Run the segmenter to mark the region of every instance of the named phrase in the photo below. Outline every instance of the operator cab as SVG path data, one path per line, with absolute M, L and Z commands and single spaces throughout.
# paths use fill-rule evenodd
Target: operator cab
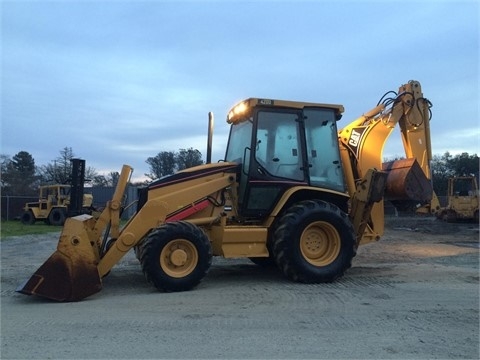
M 334 105 L 251 98 L 237 104 L 228 114 L 227 121 L 231 126 L 225 161 L 240 163 L 239 198 L 240 211 L 243 216 L 261 217 L 269 213 L 283 193 L 288 189 L 295 186 L 309 186 L 344 193 L 346 189 L 343 174 L 338 142 L 338 134 L 336 122 L 340 119 L 344 108 L 340 105 Z

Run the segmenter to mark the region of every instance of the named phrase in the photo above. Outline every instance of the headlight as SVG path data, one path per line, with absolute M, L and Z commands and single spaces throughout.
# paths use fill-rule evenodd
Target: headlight
M 228 115 L 228 121 L 230 121 L 235 117 L 244 113 L 248 110 L 248 103 L 246 102 L 242 102 L 232 108 Z

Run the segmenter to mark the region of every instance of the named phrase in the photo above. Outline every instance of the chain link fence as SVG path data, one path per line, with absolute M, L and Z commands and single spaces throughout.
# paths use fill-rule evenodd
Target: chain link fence
M 38 197 L 26 196 L 17 196 L 1 195 L 1 220 L 15 220 L 20 219 L 23 212 L 24 203 L 38 201 Z

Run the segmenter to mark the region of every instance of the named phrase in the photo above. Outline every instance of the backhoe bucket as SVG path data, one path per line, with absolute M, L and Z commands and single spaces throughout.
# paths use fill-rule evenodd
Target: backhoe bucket
M 384 163 L 382 169 L 388 173 L 387 182 L 385 192 L 385 199 L 390 200 L 405 200 L 418 202 L 423 204 L 431 201 L 433 194 L 433 189 L 431 181 L 428 179 L 418 163 L 413 157 L 409 159 L 396 160 L 390 162 Z
M 89 223 L 94 219 L 88 215 L 81 215 L 71 218 L 67 218 L 56 250 L 42 266 L 23 284 L 18 287 L 16 291 L 28 295 L 35 295 L 58 301 L 78 301 L 100 291 L 102 287 L 101 280 L 97 269 L 98 259 L 98 254 Z

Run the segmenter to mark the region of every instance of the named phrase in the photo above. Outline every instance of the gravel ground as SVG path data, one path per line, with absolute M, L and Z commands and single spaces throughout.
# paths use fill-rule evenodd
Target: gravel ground
M 133 254 L 129 253 L 103 281 L 104 290 L 80 302 L 59 303 L 15 293 L 15 288 L 34 273 L 55 249 L 59 234 L 7 238 L 1 240 L 1 359 L 122 359 L 159 358 L 182 359 L 190 358 L 301 359 L 479 359 L 479 226 L 470 224 L 448 224 L 429 218 L 405 218 L 393 217 L 386 220 L 387 230 L 381 241 L 361 247 L 352 267 L 343 278 L 332 284 L 307 285 L 290 282 L 275 270 L 265 270 L 243 259 L 228 260 L 216 258 L 208 275 L 196 290 L 180 293 L 158 293 L 145 281 L 139 265 Z

